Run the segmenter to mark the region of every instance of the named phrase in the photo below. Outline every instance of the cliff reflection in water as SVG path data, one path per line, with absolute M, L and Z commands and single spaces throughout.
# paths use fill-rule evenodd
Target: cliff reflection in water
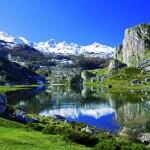
M 5 93 L 7 98 L 8 104 L 20 107 L 22 109 L 30 113 L 36 113 L 47 116 L 56 115 L 61 115 L 65 117 L 69 120 L 72 121 L 85 122 L 90 125 L 96 126 L 98 128 L 106 131 L 117 132 L 121 130 L 122 126 L 125 126 L 130 128 L 143 127 L 147 128 L 147 124 L 150 120 L 150 109 L 149 93 L 145 92 L 131 91 L 124 93 L 111 93 L 105 89 L 102 88 L 98 89 L 90 88 L 92 89 L 76 87 L 72 88 L 68 88 L 61 86 L 50 86 L 48 87 L 34 88 L 30 90 L 23 90 L 15 92 L 9 92 Z

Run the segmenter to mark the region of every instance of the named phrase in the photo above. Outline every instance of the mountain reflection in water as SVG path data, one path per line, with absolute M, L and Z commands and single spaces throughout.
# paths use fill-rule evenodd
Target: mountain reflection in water
M 54 86 L 44 87 L 35 87 L 31 89 L 12 92 L 1 93 L 7 97 L 7 103 L 11 105 L 16 106 L 30 113 L 35 113 L 46 116 L 59 115 L 66 117 L 70 121 L 84 122 L 99 129 L 115 133 L 119 132 L 123 126 L 133 128 L 139 127 L 150 128 L 146 125 L 149 124 L 150 118 L 150 109 L 149 93 L 144 91 L 141 92 L 137 91 L 129 91 L 125 93 L 121 93 L 113 94 L 102 88 L 98 89 L 90 88 L 92 89 L 75 87 L 74 88 L 59 86 Z

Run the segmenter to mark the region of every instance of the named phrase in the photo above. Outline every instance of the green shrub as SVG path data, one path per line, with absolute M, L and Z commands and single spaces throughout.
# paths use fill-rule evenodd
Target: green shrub
M 133 143 L 129 142 L 120 142 L 118 141 L 114 138 L 110 139 L 106 139 L 101 141 L 95 146 L 95 150 L 146 150 L 146 147 L 144 145 L 140 144 Z
M 57 134 L 55 131 L 55 127 L 57 127 L 53 124 L 50 124 L 46 125 L 46 126 L 43 130 L 42 129 L 43 133 L 48 134 L 55 134 L 53 135 Z
M 53 135 L 57 134 L 64 135 L 67 131 L 68 133 L 69 127 L 70 126 L 62 122 L 61 123 L 57 122 L 55 122 L 53 123 L 47 124 L 43 130 L 43 133 L 48 134 L 55 134 Z
M 94 136 L 95 135 L 91 135 L 88 133 L 79 131 L 71 130 L 64 135 L 64 139 L 67 141 L 71 141 L 70 140 L 79 144 L 80 144 L 92 147 L 93 146 L 95 146 L 98 142 L 98 137 Z
M 42 131 L 43 130 L 45 126 L 43 124 L 39 123 L 30 123 L 29 126 L 33 129 L 37 131 Z

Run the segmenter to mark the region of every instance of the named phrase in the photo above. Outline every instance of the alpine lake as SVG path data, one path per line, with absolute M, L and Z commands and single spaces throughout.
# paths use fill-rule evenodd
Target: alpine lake
M 83 87 L 68 87 L 60 85 L 53 85 L 49 86 L 40 86 L 14 91 L 1 92 L 0 94 L 6 97 L 8 105 L 14 106 L 28 113 L 33 114 L 39 114 L 45 116 L 50 116 L 59 115 L 65 117 L 69 121 L 84 122 L 90 126 L 95 126 L 96 128 L 106 132 L 117 133 L 121 132 L 123 128 L 128 128 L 133 130 L 146 131 L 150 131 L 150 92 L 145 90 L 141 91 L 131 90 L 119 93 L 120 92 L 116 92 L 112 93 L 108 89 L 102 88 L 96 88 L 89 87 L 91 88 Z

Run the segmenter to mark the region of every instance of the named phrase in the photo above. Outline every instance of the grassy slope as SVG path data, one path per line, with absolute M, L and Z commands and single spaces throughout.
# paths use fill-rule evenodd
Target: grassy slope
M 104 82 L 97 81 L 95 82 L 90 82 L 90 81 L 85 84 L 88 86 L 92 86 L 97 87 L 101 86 L 108 87 L 109 83 L 110 84 L 112 85 L 112 89 L 110 90 L 118 90 L 116 91 L 121 90 L 119 91 L 126 89 L 137 89 L 137 90 L 139 89 L 150 88 L 149 83 L 136 85 L 130 85 L 130 81 L 136 79 L 138 79 L 140 81 L 144 80 L 146 77 L 150 76 L 148 73 L 136 68 L 123 68 L 123 69 L 116 73 L 113 73 L 113 75 L 105 80 Z M 97 76 L 101 76 L 106 74 L 108 73 L 107 68 L 106 68 L 99 70 L 100 69 L 94 70 L 89 71 L 91 72 Z
M 37 150 L 86 150 L 84 149 L 88 150 L 89 148 L 75 144 L 70 144 L 63 141 L 62 136 L 58 135 L 47 135 L 40 132 L 34 131 L 30 129 L 26 126 L 16 122 L 10 121 L 0 118 L 0 149 L 3 150 L 30 150 L 28 149 Z

